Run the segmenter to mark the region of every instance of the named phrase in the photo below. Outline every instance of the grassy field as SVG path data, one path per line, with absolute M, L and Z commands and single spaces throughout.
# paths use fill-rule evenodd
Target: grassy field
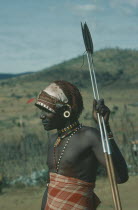
M 32 97 L 36 97 L 40 90 L 46 86 L 46 83 L 39 81 L 32 84 L 27 83 L 23 84 L 16 84 L 15 87 L 10 88 L 8 85 L 5 85 L 0 93 L 0 101 L 1 99 L 0 108 L 1 112 L 0 129 L 1 136 L 0 141 L 6 140 L 9 141 L 13 139 L 19 140 L 22 133 L 23 132 L 20 126 L 19 126 L 22 121 L 26 128 L 35 131 L 40 131 L 40 126 L 39 111 L 34 105 L 34 103 L 29 104 L 25 103 Z M 112 111 L 116 105 L 118 109 L 115 116 L 115 120 L 120 124 L 120 118 L 122 117 L 124 110 L 124 105 L 126 105 L 128 109 L 127 109 L 130 117 L 135 123 L 138 120 L 138 113 L 137 111 L 138 107 L 134 105 L 136 102 L 137 88 L 133 88 L 129 89 L 125 88 L 118 89 L 118 88 L 114 89 L 112 86 L 104 87 L 100 88 L 100 93 L 101 97 L 105 99 L 107 105 Z M 82 114 L 81 119 L 86 125 L 91 125 L 91 114 L 93 97 L 91 89 L 84 89 L 80 88 L 83 97 L 84 103 L 84 110 Z M 138 132 L 138 129 L 135 124 L 136 129 Z M 89 117 L 85 116 L 89 114 Z
M 29 188 L 18 189 L 12 188 L 8 189 L 4 189 L 2 195 L 0 195 L 0 209 L 3 210 L 32 210 L 38 210 L 40 209 L 42 196 L 45 189 L 44 187 L 31 187 Z M 129 181 L 126 183 L 119 185 L 120 196 L 121 198 L 123 210 L 137 210 L 138 205 L 138 201 L 137 197 L 138 193 L 138 176 L 133 176 L 135 177 L 130 177 Z M 98 209 L 101 210 L 113 210 L 114 208 L 112 200 L 110 188 L 108 180 L 106 178 L 104 179 L 100 178 L 102 179 L 97 180 L 97 183 L 95 192 L 101 200 L 102 202 Z

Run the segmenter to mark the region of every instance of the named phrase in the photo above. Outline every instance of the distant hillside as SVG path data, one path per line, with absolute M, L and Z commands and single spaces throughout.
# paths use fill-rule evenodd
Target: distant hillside
M 117 49 L 106 49 L 100 50 L 94 53 L 94 64 L 96 70 L 97 78 L 99 85 L 112 85 L 124 87 L 130 85 L 136 87 L 138 84 L 138 72 L 138 51 L 136 50 L 127 50 L 121 49 L 115 48 Z M 13 84 L 20 82 L 27 82 L 43 81 L 50 82 L 58 79 L 67 80 L 72 82 L 80 87 L 87 87 L 87 86 L 89 79 L 89 74 L 87 62 L 86 58 L 86 54 L 84 57 L 82 56 L 72 59 L 68 61 L 65 61 L 57 65 L 55 65 L 49 68 L 44 69 L 35 73 L 24 75 L 19 74 L 15 76 L 19 78 L 14 78 L 10 79 L 10 83 Z M 84 59 L 84 63 L 83 65 L 83 61 Z
M 15 77 L 18 77 L 24 75 L 31 74 L 34 72 L 26 72 L 24 73 L 15 74 L 5 73 L 0 73 L 0 80 L 7 79 Z

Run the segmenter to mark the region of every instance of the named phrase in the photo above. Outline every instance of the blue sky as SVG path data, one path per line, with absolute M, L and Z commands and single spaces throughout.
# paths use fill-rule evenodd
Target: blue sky
M 0 0 L 0 72 L 9 73 L 17 73 L 29 71 L 37 71 L 49 66 L 53 65 L 77 56 L 83 54 L 84 50 L 84 46 L 82 38 L 80 23 L 86 21 L 92 34 L 94 45 L 94 49 L 97 50 L 107 47 L 114 47 L 138 49 L 138 0 Z

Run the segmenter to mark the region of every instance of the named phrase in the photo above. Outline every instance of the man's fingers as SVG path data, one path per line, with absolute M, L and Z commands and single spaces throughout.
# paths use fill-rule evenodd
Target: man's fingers
M 109 119 L 110 114 L 110 110 L 104 103 L 104 99 L 101 99 L 97 101 L 95 98 L 93 101 L 93 112 L 94 120 L 95 118 L 97 122 L 97 116 L 96 112 L 100 114 L 99 115 L 104 117 L 105 123 L 107 123 Z
M 105 106 L 104 103 L 104 99 L 101 99 L 97 101 L 96 106 L 97 107 L 95 107 L 98 112 L 99 112 L 100 109 L 104 106 Z
M 95 98 L 93 101 L 93 113 L 95 111 L 99 113 L 101 115 L 103 115 L 107 112 L 111 112 L 107 110 L 109 110 L 109 109 L 106 105 L 105 107 L 104 100 L 105 99 L 101 99 L 97 101 Z
M 105 106 L 100 104 L 97 104 L 96 107 L 96 111 L 100 113 L 104 111 L 105 110 Z
M 100 99 L 99 101 L 98 99 L 98 104 L 100 105 L 104 105 L 104 99 Z
M 97 109 L 96 110 L 99 114 L 104 116 L 105 114 L 109 114 L 110 112 L 109 108 L 107 106 L 103 105 L 98 106 L 97 104 Z

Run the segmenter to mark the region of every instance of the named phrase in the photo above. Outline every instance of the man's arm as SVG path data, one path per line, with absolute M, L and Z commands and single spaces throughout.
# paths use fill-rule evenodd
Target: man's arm
M 97 123 L 97 113 L 99 113 L 99 115 L 103 116 L 105 123 L 106 128 L 108 137 L 109 137 L 109 143 L 111 150 L 111 154 L 115 171 L 116 176 L 118 184 L 119 183 L 123 183 L 127 181 L 128 179 L 128 171 L 126 163 L 115 141 L 114 140 L 113 135 L 110 128 L 109 121 L 110 111 L 108 107 L 104 105 L 104 101 L 103 99 L 98 101 L 94 100 L 93 105 L 93 117 Z M 94 144 L 92 148 L 95 155 L 99 161 L 102 165 L 106 166 L 102 145 L 100 134 L 100 132 L 95 130 L 94 133 L 94 140 L 93 142 Z
M 126 182 L 128 179 L 128 171 L 126 163 L 114 139 L 113 139 L 108 143 L 110 144 L 111 152 L 113 154 L 111 154 L 115 171 L 115 173 L 117 181 L 118 184 Z M 103 151 L 101 139 L 99 131 L 96 128 L 93 132 L 92 136 L 93 136 L 92 146 L 92 150 L 94 153 L 99 163 L 100 163 L 105 167 L 106 167 L 106 163 Z

